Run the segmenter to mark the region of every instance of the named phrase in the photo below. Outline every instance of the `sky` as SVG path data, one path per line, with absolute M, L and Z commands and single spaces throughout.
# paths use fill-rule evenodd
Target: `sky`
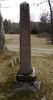
M 0 0 L 1 8 L 1 12 L 4 20 L 5 19 L 7 18 L 9 21 L 9 19 L 13 22 L 19 22 L 20 16 L 20 5 L 22 2 L 26 2 L 29 3 L 30 9 L 30 19 L 33 21 L 39 21 L 41 14 L 45 12 L 45 13 L 49 12 L 49 7 L 47 1 L 46 3 L 45 1 L 47 0 L 1 0 Z M 44 1 L 45 3 L 43 3 L 41 5 L 40 2 L 43 2 Z M 38 4 L 40 4 L 39 7 Z

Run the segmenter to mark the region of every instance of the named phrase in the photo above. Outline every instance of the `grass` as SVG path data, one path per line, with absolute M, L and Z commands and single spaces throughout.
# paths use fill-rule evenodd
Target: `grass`
M 16 57 L 16 53 L 8 50 L 6 53 L 0 53 L 0 82 L 6 82 L 6 81 L 10 76 L 8 75 L 13 74 L 14 70 L 16 70 L 16 67 L 13 69 L 12 66 L 9 66 L 10 60 L 13 60 Z M 19 54 L 17 53 L 17 57 Z M 11 73 L 9 74 L 9 73 Z M 17 66 L 17 65 L 16 65 Z M 9 77 L 8 77 L 9 76 Z
M 32 60 L 32 65 L 35 67 L 38 74 L 38 79 L 41 80 L 42 80 L 44 86 L 43 87 L 45 90 L 45 94 L 47 98 L 47 100 L 53 100 L 53 55 L 46 55 L 45 57 L 45 54 L 43 58 L 43 56 L 41 57 L 33 57 Z
M 10 60 L 12 60 L 16 57 L 18 56 L 18 60 L 19 58 L 19 53 L 17 52 L 9 51 L 9 50 L 5 53 L 0 53 L 0 100 L 42 100 L 40 99 L 44 96 L 46 96 L 46 100 L 53 100 L 53 55 L 39 54 L 34 54 L 36 55 L 32 56 L 31 62 L 32 60 L 32 67 L 34 67 L 36 69 L 37 73 L 37 79 L 41 81 L 42 82 L 41 89 L 39 91 L 35 92 L 24 91 L 18 92 L 12 91 L 12 89 L 13 81 L 15 80 L 18 68 L 19 68 L 19 62 L 17 62 L 17 63 L 14 67 L 10 66 L 9 65 Z M 32 46 L 36 46 L 45 48 L 45 47 L 49 48 L 53 48 L 53 47 L 51 44 L 50 46 L 46 44 L 46 38 L 40 38 L 36 36 L 31 36 L 31 38 Z M 11 38 L 11 35 L 6 35 L 6 44 L 17 43 L 19 44 L 19 35 L 13 35 Z
M 37 35 L 31 35 L 31 46 L 34 47 L 39 47 L 46 48 L 44 47 L 49 48 L 53 48 L 53 45 L 48 45 L 46 42 L 47 38 L 43 37 L 45 38 L 38 37 Z M 11 35 L 13 34 L 9 35 L 11 34 L 6 34 L 5 36 L 6 40 L 6 44 L 10 44 L 14 43 L 12 44 L 18 43 L 19 45 L 20 41 L 19 42 L 20 39 L 20 35 L 13 35 L 15 34 Z
M 17 55 L 17 53 L 16 52 L 8 51 L 8 52 L 4 54 L 0 54 L 0 63 L 1 61 L 0 66 L 0 100 L 18 100 L 16 99 L 21 100 L 40 100 L 40 99 L 44 94 L 46 96 L 47 100 L 53 100 L 53 55 L 49 55 L 37 56 L 32 56 L 32 66 L 35 67 L 35 68 L 37 72 L 38 80 L 41 80 L 42 84 L 42 86 L 41 90 L 35 93 L 36 92 L 32 93 L 34 92 L 28 92 L 30 93 L 26 92 L 22 91 L 24 92 L 14 92 L 16 91 L 13 92 L 11 91 L 13 82 L 13 80 L 15 80 L 16 75 L 18 67 L 19 67 L 19 63 L 17 63 L 17 65 L 13 67 L 8 66 L 8 62 L 11 61 L 9 60 L 13 58 L 11 57 L 16 57 Z M 19 54 L 18 57 L 19 59 Z

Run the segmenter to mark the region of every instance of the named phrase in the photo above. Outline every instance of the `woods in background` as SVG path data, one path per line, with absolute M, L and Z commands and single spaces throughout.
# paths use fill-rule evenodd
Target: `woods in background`
M 8 34 L 17 34 L 19 29 L 19 24 L 18 23 L 14 23 L 13 21 L 13 23 L 9 20 L 6 19 L 3 21 L 4 25 L 5 33 Z
M 36 34 L 44 32 L 51 33 L 51 23 L 48 21 L 47 21 L 45 16 L 41 15 L 40 20 L 40 22 L 31 22 L 31 32 L 32 34 Z M 4 24 L 5 33 L 8 34 L 19 34 L 19 23 L 17 23 L 13 22 L 13 23 L 9 20 L 5 19 L 3 22 Z

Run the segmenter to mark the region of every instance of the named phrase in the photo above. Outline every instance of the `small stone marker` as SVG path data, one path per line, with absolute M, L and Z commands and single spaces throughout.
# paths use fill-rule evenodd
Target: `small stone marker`
M 18 72 L 17 73 L 16 80 L 20 85 L 19 89 L 20 88 L 21 89 L 25 88 L 24 89 L 28 87 L 28 90 L 30 88 L 31 89 L 35 87 L 36 88 L 37 88 L 36 85 L 37 87 L 37 82 L 35 82 L 36 80 L 36 74 L 35 70 L 32 69 L 31 64 L 31 46 L 30 35 L 31 31 L 30 26 L 30 18 L 29 5 L 29 4 L 25 2 L 21 4 L 20 5 L 20 67 Z

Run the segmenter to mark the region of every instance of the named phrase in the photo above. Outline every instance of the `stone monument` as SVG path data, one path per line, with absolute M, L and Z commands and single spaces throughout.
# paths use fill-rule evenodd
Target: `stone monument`
M 34 69 L 33 71 L 33 68 L 31 66 L 31 43 L 30 36 L 31 32 L 30 23 L 30 18 L 29 5 L 29 4 L 25 2 L 21 4 L 20 5 L 20 67 L 17 73 L 16 80 L 18 85 L 19 83 L 20 87 L 19 88 L 21 88 L 21 87 L 27 89 L 32 88 L 33 85 L 33 88 L 36 87 L 37 83 L 36 78 L 36 73 Z
M 3 23 L 3 19 L 1 13 L 1 4 L 0 7 L 0 52 L 6 51 L 5 50 L 5 33 Z
M 29 4 L 25 3 L 24 3 L 20 5 L 20 74 L 31 74 L 32 73 L 31 62 L 31 47 L 30 34 L 31 33 L 30 26 L 30 19 L 29 8 Z

